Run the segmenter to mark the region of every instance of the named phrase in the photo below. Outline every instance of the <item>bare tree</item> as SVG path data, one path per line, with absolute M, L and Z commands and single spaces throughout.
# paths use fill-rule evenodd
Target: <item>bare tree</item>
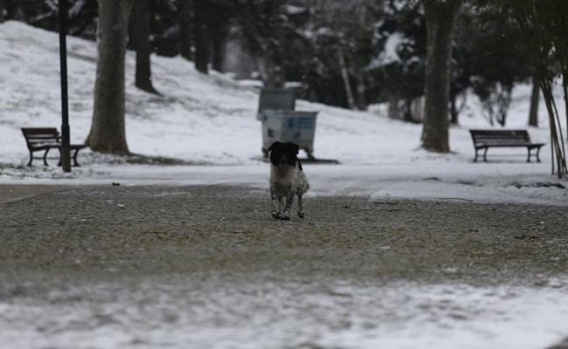
M 192 21 L 192 0 L 181 0 L 180 3 L 179 26 L 180 28 L 180 53 L 185 59 L 190 60 L 192 59 L 191 49 L 193 36 L 192 33 L 192 29 L 191 25 Z
M 202 73 L 208 74 L 209 56 L 209 44 L 207 34 L 207 17 L 210 15 L 209 10 L 209 0 L 193 0 L 193 36 L 195 40 L 195 69 Z
M 564 0 L 539 1 L 535 0 L 479 0 L 482 5 L 495 4 L 515 19 L 523 34 L 523 38 L 532 58 L 534 66 L 533 84 L 537 81 L 542 93 L 543 101 L 547 111 L 550 134 L 551 163 L 552 173 L 561 178 L 568 174 L 568 154 L 564 127 L 568 122 L 568 113 L 562 114 L 554 96 L 554 89 L 559 72 L 562 79 L 564 109 L 568 110 L 568 2 Z M 537 98 L 533 89 L 533 98 Z
M 556 74 L 552 71 L 551 66 L 556 64 L 560 69 L 562 80 L 562 88 L 564 95 L 564 102 L 565 110 L 568 110 L 568 46 L 567 42 L 568 24 L 568 2 L 560 0 L 541 2 L 524 0 L 522 1 L 503 1 L 502 5 L 511 10 L 525 35 L 525 40 L 531 52 L 544 102 L 549 117 L 552 163 L 552 173 L 561 178 L 568 174 L 567 149 L 561 113 L 554 98 L 553 88 L 555 84 Z M 568 114 L 564 114 L 565 119 L 564 124 L 568 123 Z
M 531 126 L 538 127 L 538 111 L 540 95 L 539 83 L 539 79 L 535 72 L 533 77 L 532 84 L 532 89 L 530 102 L 529 119 L 528 123 L 530 127 Z
M 4 7 L 3 0 L 0 0 L 0 23 L 3 23 L 5 19 L 4 14 Z
M 180 52 L 183 57 L 189 60 L 194 60 L 196 69 L 202 73 L 207 74 L 210 62 L 213 69 L 217 71 L 222 71 L 225 57 L 225 52 L 224 48 L 226 39 L 229 34 L 232 11 L 236 5 L 231 2 L 223 0 L 180 0 L 180 15 L 179 19 L 180 35 Z
M 350 109 L 354 110 L 358 109 L 354 99 L 347 66 L 341 46 L 342 45 L 338 45 L 338 50 L 337 48 L 338 55 L 338 59 L 342 78 L 346 94 L 347 100 L 348 105 Z
M 224 68 L 223 66 L 225 57 L 225 42 L 226 36 L 224 32 L 222 27 L 218 26 L 220 27 L 214 28 L 210 28 L 211 33 L 211 59 L 212 69 L 219 72 L 223 72 Z
M 133 4 L 132 13 L 130 17 L 130 39 L 132 47 L 136 52 L 136 61 L 135 86 L 150 93 L 159 94 L 153 86 L 151 76 L 151 61 L 152 45 L 150 39 L 150 10 L 151 0 L 138 0 Z
M 237 9 L 239 13 L 238 18 L 245 46 L 248 51 L 256 60 L 258 72 L 266 87 L 271 88 L 282 88 L 285 81 L 285 72 L 283 67 L 284 53 L 282 49 L 285 29 L 288 19 L 285 6 L 285 0 L 259 0 L 257 1 L 242 1 Z
M 237 5 L 233 2 L 224 0 L 211 0 L 209 5 L 211 14 L 208 18 L 208 30 L 211 50 L 211 56 L 210 60 L 212 69 L 219 72 L 223 72 L 224 68 L 224 63 L 226 54 L 225 49 L 225 45 L 230 33 L 232 23 L 234 19 L 234 13 Z
M 128 27 L 128 17 L 134 0 L 99 0 L 99 19 L 97 31 L 98 47 L 98 61 L 96 71 L 93 118 L 89 135 L 87 139 L 87 145 L 94 151 L 105 153 L 125 154 L 129 153 L 125 132 L 125 57 Z
M 422 137 L 422 146 L 429 151 L 440 152 L 449 152 L 449 112 L 448 108 L 449 98 L 452 46 L 455 19 L 462 0 L 423 0 L 425 11 L 427 30 L 427 62 L 425 80 L 425 108 Z
M 335 48 L 334 52 L 337 56 L 338 70 L 343 86 L 347 108 L 355 110 L 365 110 L 367 106 L 365 95 L 367 88 L 365 78 L 366 74 L 365 70 L 369 65 L 369 58 L 365 53 L 372 45 L 372 39 L 375 34 L 374 30 L 368 30 L 376 25 L 376 10 L 383 7 L 382 1 L 372 0 L 349 0 L 349 7 L 345 6 L 345 1 L 337 0 L 316 1 L 313 2 L 315 11 L 318 15 L 317 24 L 327 30 L 332 29 L 327 33 L 335 38 Z

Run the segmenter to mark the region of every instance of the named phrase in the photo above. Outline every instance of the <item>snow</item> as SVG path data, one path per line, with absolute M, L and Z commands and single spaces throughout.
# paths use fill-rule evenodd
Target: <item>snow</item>
M 259 161 L 261 141 L 260 124 L 255 117 L 258 104 L 258 91 L 220 74 L 205 77 L 195 71 L 192 64 L 180 58 L 153 57 L 153 83 L 164 96 L 154 96 L 133 88 L 134 54 L 127 55 L 126 131 L 130 149 L 135 153 L 179 159 L 187 163 L 214 166 L 138 166 L 119 164 L 120 160 L 94 154 L 88 150 L 80 151 L 79 160 L 83 166 L 66 175 L 59 168 L 26 167 L 28 154 L 19 127 L 60 126 L 60 107 L 58 37 L 52 33 L 10 21 L 0 26 L 0 147 L 1 184 L 26 183 L 89 184 L 116 181 L 126 185 L 226 183 L 265 186 L 266 165 Z M 337 159 L 342 165 L 306 165 L 314 189 L 312 195 L 354 194 L 358 195 L 423 198 L 457 198 L 482 202 L 508 202 L 566 204 L 568 197 L 566 191 L 553 187 L 534 188 L 543 183 L 558 183 L 551 174 L 550 147 L 543 147 L 541 164 L 524 162 L 524 149 L 490 150 L 488 164 L 472 164 L 473 150 L 468 130 L 472 128 L 490 128 L 482 116 L 480 103 L 471 96 L 458 126 L 452 127 L 450 134 L 451 154 L 433 154 L 420 149 L 421 126 L 388 119 L 380 112 L 357 112 L 298 100 L 297 109 L 319 111 L 314 144 L 316 158 Z M 71 137 L 73 143 L 82 143 L 88 134 L 92 115 L 96 54 L 94 43 L 69 37 L 69 96 Z M 516 89 L 509 117 L 508 128 L 526 128 L 530 86 L 521 86 Z M 547 143 L 549 135 L 544 107 L 541 102 L 540 121 L 542 127 L 528 129 L 534 141 Z M 514 185 L 520 182 L 526 183 L 520 188 Z
M 121 348 L 129 345 L 142 348 L 161 347 L 255 348 L 278 347 L 406 348 L 418 346 L 424 348 L 528 348 L 543 347 L 567 336 L 568 311 L 558 305 L 568 303 L 565 281 L 556 281 L 558 287 L 530 288 L 498 286 L 491 288 L 449 285 L 331 285 L 339 290 L 325 295 L 319 290 L 305 289 L 304 296 L 313 300 L 314 311 L 283 314 L 292 304 L 271 303 L 282 293 L 292 302 L 298 285 L 276 289 L 266 285 L 250 285 L 252 292 L 268 287 L 257 301 L 269 310 L 250 315 L 252 325 L 243 324 L 240 315 L 234 318 L 216 308 L 222 318 L 182 318 L 166 326 L 160 317 L 146 316 L 154 311 L 164 316 L 170 305 L 167 300 L 153 299 L 146 313 L 119 299 L 101 304 L 71 303 L 64 306 L 0 301 L 0 346 L 4 348 Z M 260 124 L 255 117 L 258 100 L 257 89 L 240 84 L 221 74 L 201 75 L 194 70 L 192 64 L 180 58 L 152 57 L 153 83 L 164 96 L 153 96 L 133 88 L 134 54 L 127 54 L 126 130 L 130 150 L 138 154 L 175 158 L 194 165 L 132 165 L 112 156 L 103 156 L 84 149 L 79 156 L 81 166 L 68 175 L 55 166 L 26 168 L 28 155 L 20 127 L 60 126 L 59 61 L 57 35 L 10 20 L 0 26 L 0 184 L 63 184 L 80 185 L 119 182 L 123 185 L 181 185 L 226 183 L 266 188 L 268 165 L 259 160 L 261 143 Z M 524 150 L 489 150 L 489 163 L 472 164 L 473 150 L 468 130 L 472 128 L 491 128 L 481 116 L 480 103 L 471 96 L 458 126 L 452 126 L 450 133 L 451 154 L 433 154 L 420 149 L 421 126 L 389 119 L 379 112 L 356 112 L 298 100 L 297 109 L 319 111 L 314 145 L 316 158 L 339 160 L 339 165 L 304 165 L 312 186 L 310 196 L 355 195 L 377 200 L 400 198 L 557 205 L 568 205 L 568 191 L 549 184 L 568 185 L 551 174 L 550 146 L 545 146 L 541 154 L 542 163 L 526 163 Z M 69 96 L 71 136 L 73 144 L 82 142 L 89 133 L 97 49 L 93 43 L 69 37 Z M 544 107 L 541 102 L 540 128 L 527 128 L 530 86 L 516 87 L 507 127 L 528 129 L 533 141 L 549 143 L 549 132 Z M 222 289 L 213 288 L 208 294 L 223 304 L 202 302 L 201 315 L 210 313 L 208 306 L 247 308 L 254 299 L 223 293 Z M 27 326 L 35 317 L 58 320 L 44 330 Z M 348 327 L 339 326 L 339 314 L 357 313 Z M 104 317 L 108 313 L 115 321 L 93 326 Z M 332 316 L 324 324 L 319 321 L 326 316 Z M 338 291 L 350 296 L 339 298 Z
M 562 288 L 538 289 L 500 286 L 491 288 L 462 285 L 422 285 L 410 283 L 397 283 L 381 285 L 335 281 L 323 288 L 310 283 L 258 284 L 247 282 L 227 288 L 221 280 L 201 282 L 199 286 L 189 286 L 191 282 L 181 279 L 178 284 L 155 286 L 148 284 L 127 290 L 104 284 L 89 290 L 90 298 L 83 297 L 85 290 L 75 289 L 66 293 L 49 293 L 47 305 L 23 299 L 20 304 L 0 303 L 0 342 L 3 348 L 104 348 L 109 349 L 130 347 L 143 348 L 186 348 L 190 347 L 247 349 L 280 348 L 482 348 L 525 349 L 542 348 L 561 341 L 566 333 L 565 325 L 568 321 L 568 308 L 560 306 L 568 301 L 568 294 Z M 42 324 L 35 329 L 29 323 Z M 176 292 L 163 292 L 170 287 Z
M 400 58 L 397 52 L 398 47 L 400 46 L 404 39 L 403 34 L 396 32 L 389 36 L 385 44 L 385 50 L 378 59 L 378 62 L 375 62 L 371 65 L 374 67 L 379 67 L 383 65 L 387 65 L 394 62 L 400 62 Z

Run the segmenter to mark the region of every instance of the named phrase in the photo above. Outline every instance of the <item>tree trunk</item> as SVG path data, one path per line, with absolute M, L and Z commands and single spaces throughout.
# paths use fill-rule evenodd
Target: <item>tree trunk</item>
M 413 120 L 413 116 L 411 110 L 411 106 L 412 100 L 407 98 L 408 99 L 404 99 L 403 104 L 403 120 L 406 122 L 412 122 Z
M 458 109 L 456 104 L 458 95 L 452 87 L 450 85 L 450 124 L 455 125 L 459 124 L 459 114 Z
M 454 125 L 458 125 L 459 123 L 459 118 L 457 109 L 456 104 L 456 96 L 451 96 L 450 99 L 450 124 Z
M 94 108 L 91 128 L 86 144 L 94 151 L 105 153 L 125 154 L 129 153 L 125 132 L 125 55 L 126 49 L 129 13 L 134 0 L 99 0 L 99 19 L 97 31 L 98 43 L 98 61 L 97 65 L 94 98 Z
M 449 152 L 449 113 L 448 108 L 453 34 L 455 19 L 461 0 L 449 0 L 445 1 L 431 0 L 424 1 L 427 30 L 427 62 L 425 80 L 425 108 L 422 137 L 422 146 L 429 151 L 440 152 Z
M 358 109 L 362 111 L 367 110 L 367 105 L 365 95 L 366 90 L 365 79 L 365 75 L 361 69 L 359 69 L 357 75 L 357 105 Z
M 136 52 L 136 61 L 135 86 L 144 91 L 156 94 L 159 94 L 153 86 L 151 76 L 151 61 L 152 45 L 150 39 L 151 32 L 150 29 L 150 10 L 151 0 L 136 0 L 133 6 L 130 23 L 130 37 L 133 48 Z
M 4 12 L 4 5 L 3 0 L 0 0 L 0 23 L 3 23 L 5 21 Z
M 207 21 L 206 19 L 208 15 L 207 6 L 207 2 L 210 0 L 193 0 L 193 27 L 194 31 L 193 31 L 195 42 L 195 68 L 200 72 L 204 74 L 208 74 L 209 54 L 209 48 L 207 34 Z
M 223 65 L 225 53 L 224 45 L 225 43 L 225 37 L 222 28 L 218 27 L 219 28 L 210 28 L 211 32 L 211 42 L 212 64 L 212 69 L 219 72 L 223 72 Z
M 211 63 L 212 69 L 219 72 L 223 72 L 224 68 L 225 56 L 226 51 L 225 46 L 230 32 L 230 28 L 231 19 L 235 10 L 235 5 L 225 0 L 210 0 L 208 10 L 211 15 L 208 17 L 207 24 L 211 45 Z
M 264 88 L 270 88 L 279 89 L 284 88 L 285 82 L 284 72 L 282 71 L 281 64 L 281 56 L 278 52 L 278 44 L 275 43 L 266 45 L 263 51 L 263 57 L 257 63 L 260 73 L 261 78 L 264 84 Z
M 191 24 L 192 20 L 192 0 L 181 0 L 180 9 L 180 15 L 179 20 L 180 26 L 180 54 L 188 60 L 192 59 L 191 47 L 192 45 L 192 28 Z
M 528 123 L 530 127 L 531 126 L 538 127 L 538 109 L 539 105 L 540 95 L 539 79 L 537 74 L 533 74 L 532 89 L 530 103 L 529 119 Z
M 338 52 L 337 50 L 341 74 L 346 94 L 348 107 L 353 110 L 357 109 L 356 106 L 353 95 L 353 92 L 350 84 L 348 72 L 342 48 L 338 45 Z

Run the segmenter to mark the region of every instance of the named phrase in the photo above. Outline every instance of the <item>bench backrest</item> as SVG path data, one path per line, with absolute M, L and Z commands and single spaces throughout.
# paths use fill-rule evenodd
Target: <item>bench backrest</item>
M 49 127 L 43 128 L 21 128 L 23 134 L 26 140 L 26 143 L 30 146 L 37 144 L 55 143 L 58 142 L 59 133 L 57 129 Z
M 530 143 L 530 138 L 528 132 L 525 130 L 470 130 L 471 135 L 474 143 L 492 144 L 523 144 Z

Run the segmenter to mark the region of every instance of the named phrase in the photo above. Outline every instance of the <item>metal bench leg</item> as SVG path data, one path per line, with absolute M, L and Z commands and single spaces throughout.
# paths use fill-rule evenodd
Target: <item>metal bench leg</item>
M 29 161 L 27 165 L 28 166 L 32 166 L 33 158 L 33 152 L 31 151 L 29 151 Z
M 47 148 L 44 154 L 43 158 L 44 166 L 48 166 L 47 159 L 47 154 L 48 156 L 49 150 L 52 148 Z
M 475 149 L 475 156 L 473 162 L 477 162 L 478 154 L 478 150 L 480 149 L 476 148 Z
M 57 166 L 62 166 L 62 151 L 61 147 L 58 147 L 59 155 L 59 160 Z
M 531 148 L 529 148 L 531 147 L 527 148 L 528 152 L 527 162 L 530 163 L 531 155 Z
M 74 165 L 75 167 L 79 167 L 79 165 L 77 161 L 77 156 L 80 149 L 81 148 L 77 148 L 77 150 L 76 148 L 73 155 L 73 159 Z
M 487 162 L 487 158 L 486 157 L 488 149 L 489 148 L 485 148 L 484 151 L 484 153 L 483 158 L 484 158 L 484 162 Z
M 536 153 L 537 162 L 541 163 L 539 162 L 541 162 L 539 155 L 541 148 L 542 147 L 538 147 Z

